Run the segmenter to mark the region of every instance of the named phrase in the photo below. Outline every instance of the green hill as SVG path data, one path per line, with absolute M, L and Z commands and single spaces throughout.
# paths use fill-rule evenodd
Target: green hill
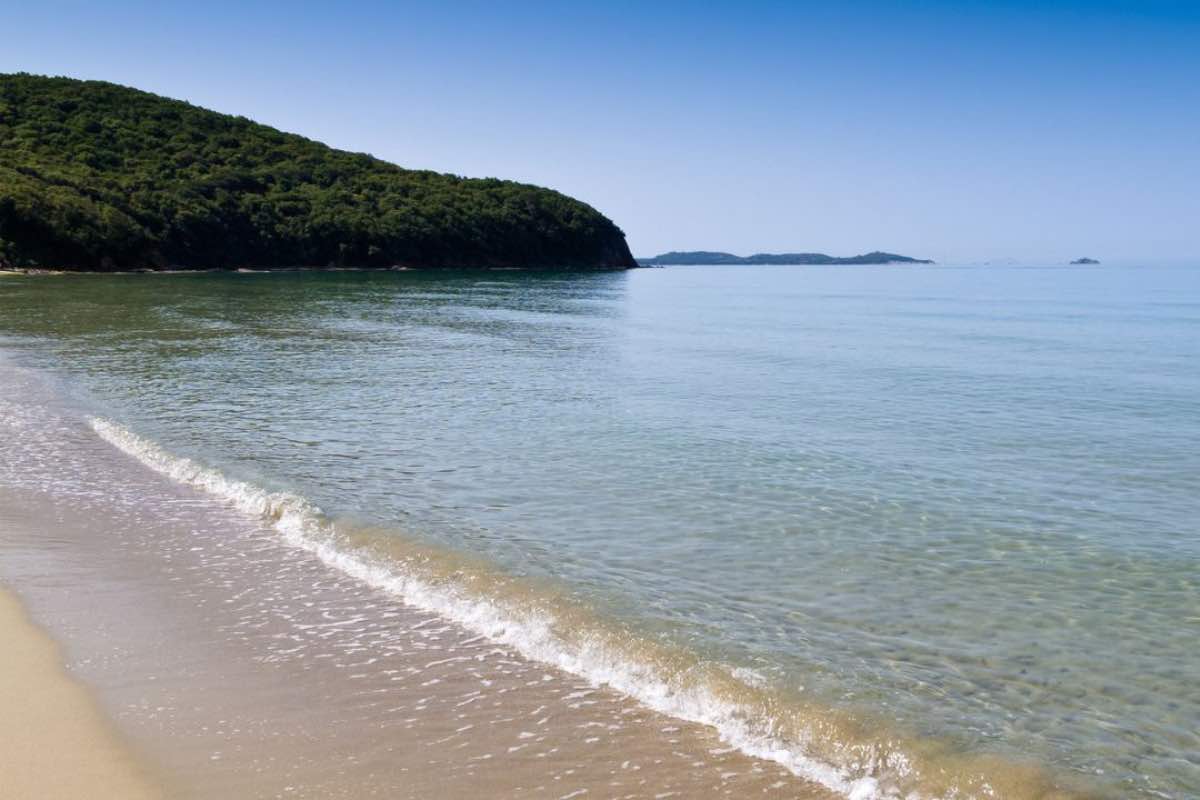
M 836 257 L 821 253 L 760 253 L 744 257 L 717 251 L 673 251 L 650 258 L 639 259 L 639 263 L 649 266 L 692 265 L 871 265 L 905 263 L 920 264 L 932 264 L 930 260 L 917 259 L 892 253 L 877 251 L 849 257 Z
M 400 168 L 367 155 L 346 152 L 260 124 L 114 84 L 18 74 L 0 74 L 0 266 L 90 270 L 323 266 L 514 267 L 621 268 L 635 266 L 622 232 L 595 209 L 555 191 L 499 179 L 474 179 Z

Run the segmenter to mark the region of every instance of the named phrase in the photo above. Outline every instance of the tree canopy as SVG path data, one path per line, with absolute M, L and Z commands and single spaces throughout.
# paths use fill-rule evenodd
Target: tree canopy
M 400 167 L 363 154 L 342 151 L 250 121 L 115 84 L 22 74 L 0 74 L 0 266 L 100 270 L 155 268 L 275 268 L 305 266 L 530 267 L 624 268 L 635 265 L 620 229 L 592 207 L 549 189 L 499 179 L 474 179 Z

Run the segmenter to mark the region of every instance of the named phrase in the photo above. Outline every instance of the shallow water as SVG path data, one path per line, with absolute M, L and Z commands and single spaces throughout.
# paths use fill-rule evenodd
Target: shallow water
M 713 725 L 729 741 L 844 794 L 917 790 L 924 795 L 1037 796 L 1059 782 L 1114 796 L 1185 798 L 1200 793 L 1200 538 L 1195 523 L 1200 490 L 1200 272 L 1186 269 L 699 267 L 583 275 L 369 273 L 25 278 L 0 284 L 0 344 L 16 364 L 45 373 L 78 412 L 83 434 L 263 523 L 325 569 L 481 633 L 520 654 L 613 687 L 662 712 Z M 13 467 L 0 483 L 25 490 L 31 473 Z
M 40 622 L 67 645 L 69 669 L 98 694 L 143 762 L 156 774 L 171 800 L 286 798 L 561 798 L 587 795 L 644 800 L 671 797 L 720 798 L 754 796 L 832 800 L 828 790 L 793 778 L 781 765 L 753 759 L 720 742 L 714 730 L 659 715 L 616 693 L 530 659 L 429 611 L 407 605 L 284 540 L 276 525 L 141 465 L 105 441 L 51 392 L 39 374 L 0 363 L 0 377 L 26 401 L 19 409 L 0 402 L 0 580 L 17 588 Z

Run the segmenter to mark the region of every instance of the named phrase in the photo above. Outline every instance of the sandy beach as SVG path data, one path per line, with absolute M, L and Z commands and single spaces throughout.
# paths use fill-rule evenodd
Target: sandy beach
M 14 595 L 0 588 L 0 635 L 5 643 L 0 666 L 0 795 L 10 800 L 72 798 L 84 798 L 133 800 L 160 796 L 153 783 L 129 751 L 125 749 L 86 689 L 64 670 L 57 645 L 30 621 Z
M 54 640 L 48 639 L 13 604 L 3 621 L 10 641 L 34 642 L 8 661 L 2 685 L 23 687 L 18 696 L 5 696 L 0 718 L 14 721 L 0 745 L 21 770 L 0 761 L 2 798 L 137 798 L 157 795 L 198 800 L 237 798 L 523 798 L 595 795 L 627 798 L 752 796 L 825 800 L 837 794 L 798 778 L 780 764 L 753 758 L 722 741 L 716 730 L 652 711 L 618 692 L 534 660 L 425 610 L 407 605 L 284 541 L 273 527 L 144 467 L 65 412 L 51 396 L 25 406 L 37 419 L 0 402 L 0 480 L 0 566 L 6 583 Z M 37 377 L 24 370 L 8 370 L 9 387 L 29 399 L 40 389 Z M 40 698 L 42 682 L 63 697 L 61 705 Z M 16 487 L 16 470 L 37 486 Z M 69 775 L 54 774 L 66 762 L 79 764 Z M 138 777 L 140 764 L 157 785 Z

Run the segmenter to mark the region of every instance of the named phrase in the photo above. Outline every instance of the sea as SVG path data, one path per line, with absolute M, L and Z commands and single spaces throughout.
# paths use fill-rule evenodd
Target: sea
M 685 266 L 617 272 L 431 271 L 8 276 L 0 285 L 0 574 L 64 642 L 73 664 L 131 740 L 178 785 L 178 797 L 406 796 L 972 798 L 1200 798 L 1200 265 L 1112 265 Z

